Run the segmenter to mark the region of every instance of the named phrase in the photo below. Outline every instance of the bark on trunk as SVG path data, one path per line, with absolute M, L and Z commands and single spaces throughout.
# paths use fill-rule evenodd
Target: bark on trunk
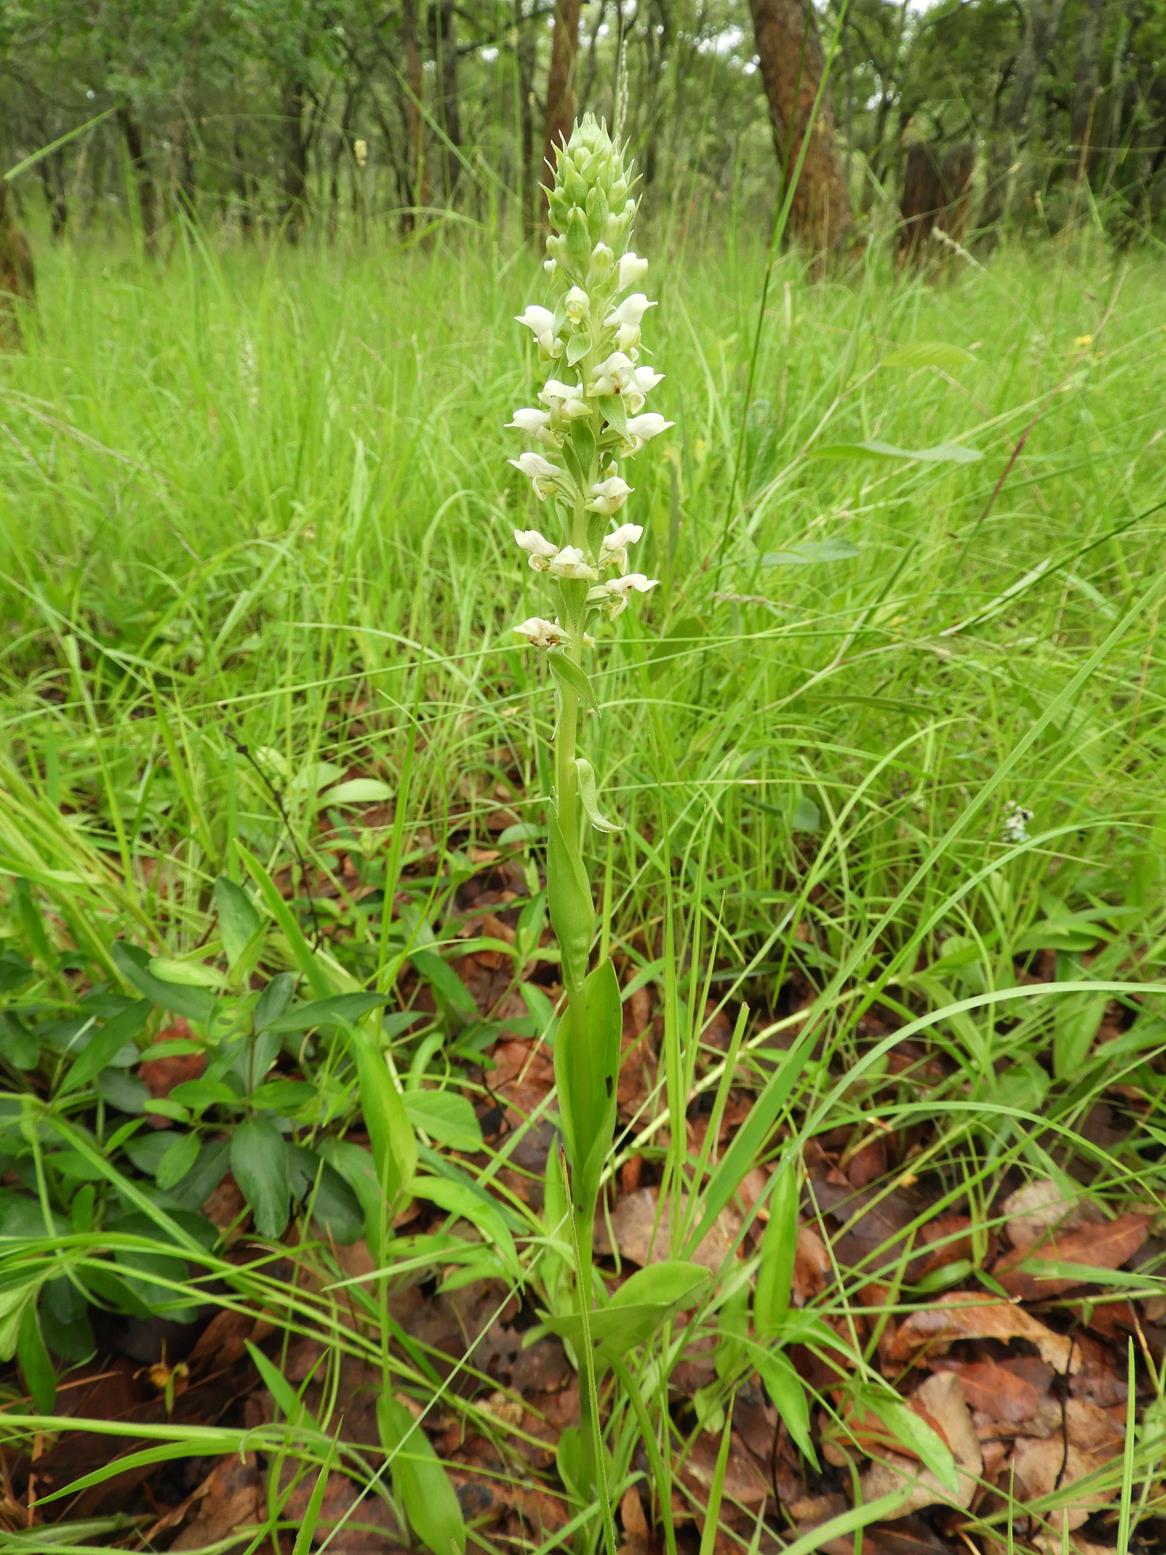
M 424 122 L 421 108 L 424 88 L 421 56 L 418 39 L 416 0 L 402 0 L 402 30 L 409 98 L 408 109 L 410 184 L 407 207 L 401 214 L 401 232 L 413 231 L 416 221 L 417 209 L 428 204 L 428 192 Z
M 306 91 L 302 79 L 292 77 L 285 85 L 282 107 L 284 142 L 282 174 L 283 209 L 281 214 L 284 230 L 289 241 L 296 244 L 302 234 L 306 217 L 308 193 L 308 152 L 303 120 Z
M 581 0 L 556 0 L 552 48 L 547 87 L 546 112 L 544 124 L 544 162 L 550 165 L 542 170 L 544 180 L 549 179 L 555 162 L 555 146 L 569 137 L 575 115 L 575 85 Z
M 134 180 L 143 245 L 148 254 L 155 250 L 158 217 L 157 196 L 148 158 L 145 153 L 141 127 L 128 105 L 122 105 L 117 115 L 125 143 Z
M 434 0 L 430 12 L 430 40 L 439 83 L 437 118 L 444 137 L 441 147 L 442 189 L 446 205 L 451 203 L 458 181 L 460 170 L 461 129 L 453 0 Z
M 1012 172 L 1018 154 L 1023 148 L 1032 118 L 1032 101 L 1038 75 L 1046 63 L 1057 39 L 1066 0 L 1028 0 L 1024 30 L 1011 85 L 1001 105 L 1000 126 L 989 164 L 986 193 L 981 226 L 998 229 L 1007 221 L 1012 195 Z
M 931 260 L 943 263 L 951 253 L 947 245 L 930 241 L 934 232 L 941 231 L 957 243 L 962 242 L 970 203 L 971 179 L 974 167 L 974 145 L 969 142 L 954 146 L 944 153 L 935 145 L 915 143 L 908 148 L 904 173 L 904 186 L 900 209 L 902 220 L 899 236 L 899 264 L 921 264 Z
M 1098 95 L 1101 40 L 1103 36 L 1108 0 L 1089 0 L 1079 25 L 1075 83 L 1071 114 L 1071 139 L 1076 158 L 1076 178 L 1079 183 L 1085 176 L 1091 159 L 1089 152 Z
M 16 222 L 10 206 L 7 184 L 0 178 L 0 348 L 17 350 L 22 342 L 20 311 L 22 303 L 30 305 L 35 301 L 35 271 L 27 243 Z
M 537 38 L 534 28 L 525 17 L 524 0 L 514 0 L 514 14 L 519 104 L 519 133 L 521 165 L 519 184 L 521 207 L 521 230 L 524 240 L 532 235 L 537 225 L 536 202 L 537 171 L 534 164 L 534 105 L 533 82 L 536 63 Z
M 784 178 L 791 178 L 809 131 L 809 139 L 791 209 L 791 228 L 815 254 L 826 254 L 840 249 L 852 225 L 852 207 L 837 143 L 835 120 L 828 93 L 824 92 L 811 129 L 809 122 L 824 70 L 824 60 L 809 0 L 750 0 L 755 37 L 779 165 Z

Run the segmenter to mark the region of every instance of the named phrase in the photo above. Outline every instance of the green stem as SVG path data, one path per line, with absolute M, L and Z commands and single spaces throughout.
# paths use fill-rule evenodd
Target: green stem
M 598 1403 L 598 1380 L 590 1320 L 592 1302 L 594 1205 L 587 1209 L 576 1204 L 572 1218 L 572 1226 L 577 1282 L 580 1296 L 581 1342 L 580 1430 L 585 1452 L 584 1479 L 592 1487 L 600 1509 L 607 1555 L 617 1555 L 615 1527 L 606 1472 L 606 1463 Z

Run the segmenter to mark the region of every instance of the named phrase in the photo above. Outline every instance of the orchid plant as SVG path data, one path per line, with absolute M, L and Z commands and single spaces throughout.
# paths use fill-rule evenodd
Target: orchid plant
M 581 1304 L 581 1353 L 594 1429 L 595 1382 L 588 1312 L 591 1303 L 593 1228 L 601 1178 L 614 1135 L 621 1024 L 620 990 L 610 956 L 591 966 L 597 919 L 582 844 L 584 821 L 603 833 L 620 829 L 599 811 L 595 770 L 578 748 L 581 710 L 597 710 L 596 697 L 584 665 L 585 651 L 596 646 L 593 631 L 626 610 L 633 596 L 649 593 L 659 581 L 629 568 L 630 551 L 642 538 L 642 525 L 621 520 L 633 488 L 623 474 L 627 461 L 673 424 L 644 405 L 663 375 L 641 359 L 642 320 L 654 304 L 638 289 L 649 263 L 629 248 L 637 204 L 623 150 L 594 117 L 586 116 L 559 150 L 547 204 L 551 230 L 544 267 L 558 294 L 553 307 L 531 304 L 516 320 L 529 330 L 550 373 L 533 407 L 517 409 L 510 423 L 530 445 L 511 462 L 531 483 L 535 497 L 553 514 L 545 529 L 516 529 L 513 537 L 533 570 L 544 575 L 556 598 L 551 618 L 531 617 L 514 628 L 520 638 L 545 654 L 558 686 L 559 714 L 554 740 L 554 796 L 548 824 L 547 885 L 550 919 L 560 947 L 566 1002 L 555 1040 L 555 1068 Z M 597 1434 L 585 1481 L 601 1468 Z

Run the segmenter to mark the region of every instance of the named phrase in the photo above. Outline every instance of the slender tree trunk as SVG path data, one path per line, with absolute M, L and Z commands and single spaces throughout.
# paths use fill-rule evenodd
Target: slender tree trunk
M 122 132 L 134 180 L 143 245 L 148 254 L 155 251 L 158 216 L 157 194 L 148 159 L 144 149 L 141 126 L 128 105 L 123 105 L 118 110 L 117 116 Z
M 35 300 L 35 271 L 28 245 L 15 220 L 6 182 L 0 178 L 0 349 L 18 349 L 22 342 L 20 309 L 22 304 L 31 305 Z
M 281 218 L 289 242 L 296 243 L 302 234 L 306 218 L 308 194 L 308 151 L 304 128 L 305 84 L 299 77 L 293 76 L 286 82 L 282 102 L 283 134 L 282 190 L 283 202 Z
M 1089 150 L 1099 89 L 1100 50 L 1108 7 L 1108 0 L 1087 0 L 1082 17 L 1078 23 L 1076 73 L 1071 113 L 1070 137 L 1076 158 L 1076 182 L 1082 182 L 1090 161 Z
M 514 0 L 514 17 L 516 44 L 517 85 L 519 100 L 519 133 L 521 166 L 519 184 L 521 207 L 521 231 L 524 238 L 532 237 L 537 225 L 536 200 L 537 172 L 534 162 L 534 104 L 533 81 L 536 66 L 537 36 L 534 27 L 526 20 L 524 0 Z
M 68 208 L 63 175 L 60 165 L 58 156 L 42 158 L 36 165 L 36 172 L 41 181 L 44 197 L 50 216 L 50 229 L 54 241 L 62 241 L 67 226 Z
M 456 38 L 453 0 L 432 0 L 429 16 L 430 43 L 438 80 L 437 119 L 443 134 L 441 149 L 442 192 L 446 205 L 450 204 L 456 188 L 461 168 L 460 159 L 461 137 Z
M 252 181 L 239 127 L 236 123 L 233 136 L 234 179 L 238 203 L 239 226 L 240 234 L 246 242 L 254 235 L 255 215 L 252 196 Z
M 575 87 L 581 0 L 556 0 L 551 57 L 548 77 L 544 134 L 544 161 L 554 167 L 556 145 L 569 137 L 576 112 Z M 549 170 L 543 169 L 544 177 L 550 178 Z
M 853 221 L 850 197 L 837 144 L 835 121 L 828 94 L 824 91 L 811 129 L 810 119 L 825 67 L 810 0 L 750 0 L 757 48 L 779 165 L 784 177 L 791 178 L 810 130 L 801 172 L 791 209 L 791 228 L 816 255 L 837 251 L 845 240 Z
M 427 161 L 424 120 L 422 110 L 424 87 L 421 55 L 418 40 L 416 0 L 402 0 L 402 33 L 409 98 L 407 112 L 410 171 L 406 202 L 401 218 L 401 232 L 410 232 L 415 225 L 417 209 L 428 205 Z
M 1065 6 L 1065 0 L 1028 0 L 1024 30 L 1011 85 L 1002 103 L 999 130 L 989 161 L 984 207 L 981 217 L 981 226 L 998 230 L 1007 219 L 1011 202 L 1013 165 L 1024 145 L 1033 116 L 1033 97 L 1038 75 L 1046 63 L 1055 44 Z

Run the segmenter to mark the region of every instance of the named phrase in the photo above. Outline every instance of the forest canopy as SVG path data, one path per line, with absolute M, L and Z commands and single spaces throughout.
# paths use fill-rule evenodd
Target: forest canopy
M 827 72 L 818 128 L 834 159 L 825 173 L 806 162 L 804 179 L 836 178 L 831 200 L 864 229 L 898 205 L 912 146 L 924 146 L 938 168 L 956 147 L 975 165 L 973 226 L 1051 232 L 1080 215 L 1094 215 L 1123 242 L 1160 230 L 1166 191 L 1166 0 L 827 0 L 808 13 L 801 0 L 594 0 L 383 0 L 17 0 L 0 10 L 0 166 L 11 174 L 24 221 L 46 219 L 58 237 L 133 215 L 146 238 L 181 214 L 237 231 L 330 232 L 380 219 L 409 230 L 450 213 L 527 232 L 539 221 L 544 154 L 578 108 L 610 112 L 617 51 L 625 42 L 630 86 L 626 129 L 654 203 L 678 202 L 690 222 L 716 224 L 730 206 L 764 219 L 799 151 L 801 126 L 791 100 Z

